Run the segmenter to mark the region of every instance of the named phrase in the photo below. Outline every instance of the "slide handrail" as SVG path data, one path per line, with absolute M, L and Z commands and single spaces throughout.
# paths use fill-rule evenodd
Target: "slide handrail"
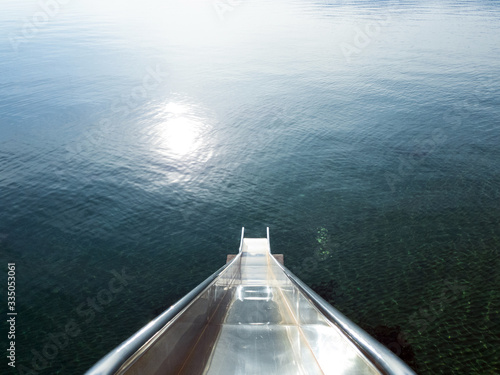
M 115 374 L 126 361 L 130 358 L 159 331 L 167 324 L 171 321 L 186 307 L 214 282 L 221 274 L 225 270 L 239 258 L 239 253 L 233 260 L 225 265 L 215 272 L 201 283 L 168 309 L 129 338 L 104 357 L 85 373 L 85 375 L 110 375 Z
M 384 374 L 393 375 L 416 375 L 416 373 L 411 369 L 398 357 L 391 351 L 350 320 L 338 310 L 332 306 L 302 281 L 283 265 L 278 262 L 274 257 L 271 257 L 276 265 L 281 268 L 290 281 L 300 290 L 327 319 L 341 330 L 351 342 L 353 342 L 358 348 L 376 368 Z

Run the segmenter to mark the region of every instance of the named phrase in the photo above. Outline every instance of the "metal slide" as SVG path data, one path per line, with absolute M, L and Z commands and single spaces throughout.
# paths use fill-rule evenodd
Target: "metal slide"
M 86 375 L 120 374 L 135 375 L 162 374 L 258 375 L 269 374 L 415 374 L 401 360 L 321 298 L 276 260 L 270 251 L 268 230 L 267 238 L 244 238 L 243 230 L 239 252 L 233 260 L 210 277 L 177 303 L 105 357 L 88 371 Z

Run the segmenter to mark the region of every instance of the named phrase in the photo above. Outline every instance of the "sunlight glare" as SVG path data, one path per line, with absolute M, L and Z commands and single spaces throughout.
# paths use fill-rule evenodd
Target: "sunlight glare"
M 199 136 L 200 124 L 188 118 L 182 117 L 170 119 L 164 124 L 164 129 L 162 133 L 162 137 L 165 145 L 170 151 L 179 156 L 184 156 L 196 150 L 200 142 Z

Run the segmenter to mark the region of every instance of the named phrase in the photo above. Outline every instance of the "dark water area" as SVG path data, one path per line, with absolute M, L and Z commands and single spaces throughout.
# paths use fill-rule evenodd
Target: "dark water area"
M 248 236 L 264 237 L 266 225 L 270 227 L 272 251 L 285 254 L 285 265 L 351 319 L 403 357 L 420 374 L 500 374 L 500 62 L 500 4 L 492 1 L 277 1 L 224 2 L 220 1 L 89 1 L 19 2 L 3 1 L 0 22 L 0 255 L 3 271 L 1 348 L 9 348 L 7 314 L 7 263 L 16 263 L 16 369 L 10 368 L 4 355 L 1 374 L 79 374 L 223 265 L 227 254 L 237 252 L 242 225 Z

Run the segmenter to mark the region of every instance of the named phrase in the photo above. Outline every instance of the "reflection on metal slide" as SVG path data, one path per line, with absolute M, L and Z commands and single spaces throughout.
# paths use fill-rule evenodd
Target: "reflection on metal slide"
M 400 359 L 326 302 L 282 265 L 270 251 L 268 228 L 267 238 L 245 238 L 243 228 L 239 252 L 231 261 L 170 308 L 106 356 L 88 371 L 86 375 L 123 374 L 131 375 L 168 374 L 253 375 L 272 374 L 360 374 L 415 374 Z

